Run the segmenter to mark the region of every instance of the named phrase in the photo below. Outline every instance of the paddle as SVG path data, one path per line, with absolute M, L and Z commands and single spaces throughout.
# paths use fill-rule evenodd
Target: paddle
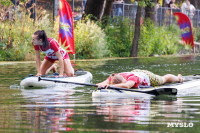
M 200 78 L 199 74 L 195 74 L 192 76 L 182 76 L 184 81 L 188 81 L 196 79 L 200 79 Z
M 123 88 L 113 87 L 109 86 L 108 89 L 112 89 L 122 91 L 120 90 L 127 91 L 136 92 L 149 94 L 154 95 L 159 95 L 163 94 L 172 95 L 176 95 L 177 93 L 177 89 L 173 88 L 154 88 L 143 91 L 144 90 L 139 90 L 131 89 Z M 99 87 L 95 84 L 79 83 L 78 82 L 62 81 L 50 79 L 46 79 L 44 78 L 38 77 L 38 81 L 42 80 L 47 81 L 55 82 L 56 84 L 56 82 L 59 83 L 69 83 L 71 84 L 82 85 L 88 86 Z M 104 88 L 97 88 L 100 89 L 106 89 Z

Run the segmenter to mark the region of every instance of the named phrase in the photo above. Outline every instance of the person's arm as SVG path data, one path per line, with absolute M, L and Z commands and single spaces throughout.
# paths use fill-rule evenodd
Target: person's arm
M 35 76 L 41 76 L 40 63 L 40 51 L 39 50 L 35 50 L 35 55 L 36 61 L 37 75 Z
M 196 10 L 194 6 L 193 11 L 193 17 L 195 14 L 195 10 Z
M 181 12 L 184 13 L 184 7 L 185 9 L 184 5 L 185 7 L 184 2 L 181 7 Z
M 110 85 L 110 83 L 109 79 L 106 79 L 105 81 L 95 84 L 99 87 L 106 87 Z
M 64 66 L 63 59 L 61 55 L 60 51 L 56 51 L 58 52 L 55 52 L 56 56 L 57 56 L 59 61 L 60 71 L 59 76 L 62 77 L 63 77 L 64 70 Z
M 170 6 L 170 8 L 179 9 L 174 3 L 171 3 Z
M 171 2 L 169 0 L 165 0 L 165 3 L 168 4 Z
M 174 4 L 175 9 L 179 9 L 179 7 L 178 7 Z
M 118 1 L 113 1 L 117 3 L 122 3 L 124 1 L 122 0 Z
M 112 86 L 122 88 L 128 88 L 128 89 L 132 88 L 135 84 L 135 82 L 133 81 L 127 81 L 126 83 L 116 84 L 110 86 Z

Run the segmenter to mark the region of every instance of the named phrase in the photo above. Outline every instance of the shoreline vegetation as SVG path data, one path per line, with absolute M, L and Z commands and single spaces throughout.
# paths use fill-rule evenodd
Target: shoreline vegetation
M 196 54 L 184 54 L 168 55 L 161 55 L 157 56 L 145 57 L 146 56 L 142 57 L 111 57 L 107 58 L 95 59 L 77 59 L 76 58 L 75 63 L 78 62 L 86 62 L 101 61 L 101 60 L 104 61 L 114 60 L 123 59 L 134 59 L 139 58 L 137 59 L 144 58 L 154 58 L 152 57 L 157 58 L 158 56 L 158 58 L 162 57 L 160 58 L 165 57 L 186 57 L 199 56 L 200 54 L 200 53 Z M 3 65 L 14 65 L 18 64 L 31 63 L 35 64 L 35 61 L 0 61 L 0 66 Z M 71 61 L 74 61 L 72 58 Z
M 111 19 L 107 25 L 103 25 L 102 22 L 95 22 L 91 20 L 89 16 L 84 20 L 81 20 L 74 23 L 74 33 L 75 43 L 76 59 L 97 59 L 101 58 L 106 59 L 106 58 L 129 57 L 130 55 L 130 51 L 134 34 L 134 26 L 130 24 L 128 19 L 116 18 Z M 59 31 L 59 18 L 57 17 L 55 21 L 51 22 L 49 18 L 49 14 L 44 10 L 40 9 L 37 16 L 36 21 L 30 18 L 30 12 L 24 10 L 23 6 L 19 5 L 15 11 L 11 9 L 12 18 L 9 20 L 4 18 L 7 12 L 6 8 L 2 8 L 0 19 L 0 61 L 33 61 L 35 57 L 34 49 L 31 42 L 32 40 L 31 35 L 37 30 L 45 30 L 48 36 L 57 39 Z M 164 25 L 160 27 L 155 26 L 154 24 L 147 20 L 144 20 L 144 22 L 141 26 L 141 33 L 139 42 L 139 46 L 138 57 L 145 57 L 167 55 L 188 54 L 192 53 L 191 52 L 190 48 L 184 48 L 184 46 L 179 44 L 179 40 L 181 40 L 180 30 L 178 25 L 166 26 Z M 200 30 L 193 28 L 193 32 L 195 41 L 200 41 Z M 45 56 L 44 54 L 41 56 Z

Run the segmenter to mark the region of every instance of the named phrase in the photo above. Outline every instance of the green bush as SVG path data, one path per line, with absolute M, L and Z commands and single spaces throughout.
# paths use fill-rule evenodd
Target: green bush
M 76 56 L 79 58 L 101 58 L 109 55 L 109 52 L 106 45 L 106 36 L 103 30 L 94 22 L 90 20 L 86 20 L 88 21 L 81 21 L 77 22 L 77 23 L 74 30 L 75 46 Z
M 131 27 L 127 18 L 123 22 L 122 19 L 116 23 L 110 24 L 106 26 L 105 31 L 107 39 L 107 42 L 108 48 L 111 52 L 111 56 L 118 57 L 128 57 L 130 55 L 130 51 L 132 43 L 132 35 L 130 35 L 130 29 Z
M 148 56 L 156 54 L 161 55 L 175 54 L 178 50 L 178 43 L 177 45 L 180 35 L 179 30 L 176 30 L 180 28 L 176 27 L 173 27 L 173 26 L 169 28 L 170 27 L 155 27 L 150 21 L 146 21 L 142 27 L 141 25 L 141 33 L 139 43 L 139 50 L 138 55 L 141 56 Z
M 48 17 L 48 16 L 49 15 L 44 12 L 46 11 L 40 12 L 40 18 L 35 21 L 37 22 L 34 22 L 34 20 L 30 18 L 29 13 L 28 13 L 23 10 L 23 6 L 20 5 L 20 6 L 17 13 L 15 13 L 14 17 L 14 21 L 10 21 L 6 20 L 7 21 L 2 21 L 0 27 L 0 34 L 1 32 L 0 39 L 0 53 L 2 54 L 0 60 L 29 60 L 33 59 L 34 51 L 34 49 L 32 45 L 32 35 L 36 30 L 40 30 L 42 29 L 46 31 L 48 36 L 51 37 L 57 37 L 54 31 L 53 26 Z M 6 52 L 3 51 L 5 50 Z
M 11 0 L 2 0 L 0 1 L 0 5 L 1 9 L 2 7 L 3 6 L 9 7 L 8 6 L 12 5 L 12 4 Z M 1 6 L 1 5 L 2 5 L 2 6 Z
M 200 42 L 200 29 L 199 31 L 200 28 L 193 28 L 194 41 L 199 42 Z

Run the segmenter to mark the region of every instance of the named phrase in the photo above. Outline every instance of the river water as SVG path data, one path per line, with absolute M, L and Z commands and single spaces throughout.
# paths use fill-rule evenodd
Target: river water
M 62 86 L 48 88 L 28 89 L 20 89 L 19 85 L 21 80 L 29 74 L 36 74 L 36 71 L 34 62 L 16 63 L 12 62 L 6 63 L 0 62 L 0 132 L 70 132 L 141 132 L 182 132 L 199 132 L 200 128 L 200 87 L 192 88 L 186 93 L 180 94 L 176 96 L 165 96 L 150 98 L 118 98 L 98 99 L 92 98 L 92 91 L 97 88 L 84 86 L 73 88 L 69 88 Z M 200 56 L 186 56 L 178 57 L 170 56 L 168 57 L 134 58 L 124 59 L 114 59 L 94 60 L 76 61 L 76 68 L 80 68 L 89 71 L 93 74 L 93 78 L 92 83 L 98 83 L 105 79 L 112 73 L 130 71 L 133 69 L 144 69 L 149 70 L 160 75 L 163 75 L 167 73 L 187 75 L 198 74 L 200 73 Z

